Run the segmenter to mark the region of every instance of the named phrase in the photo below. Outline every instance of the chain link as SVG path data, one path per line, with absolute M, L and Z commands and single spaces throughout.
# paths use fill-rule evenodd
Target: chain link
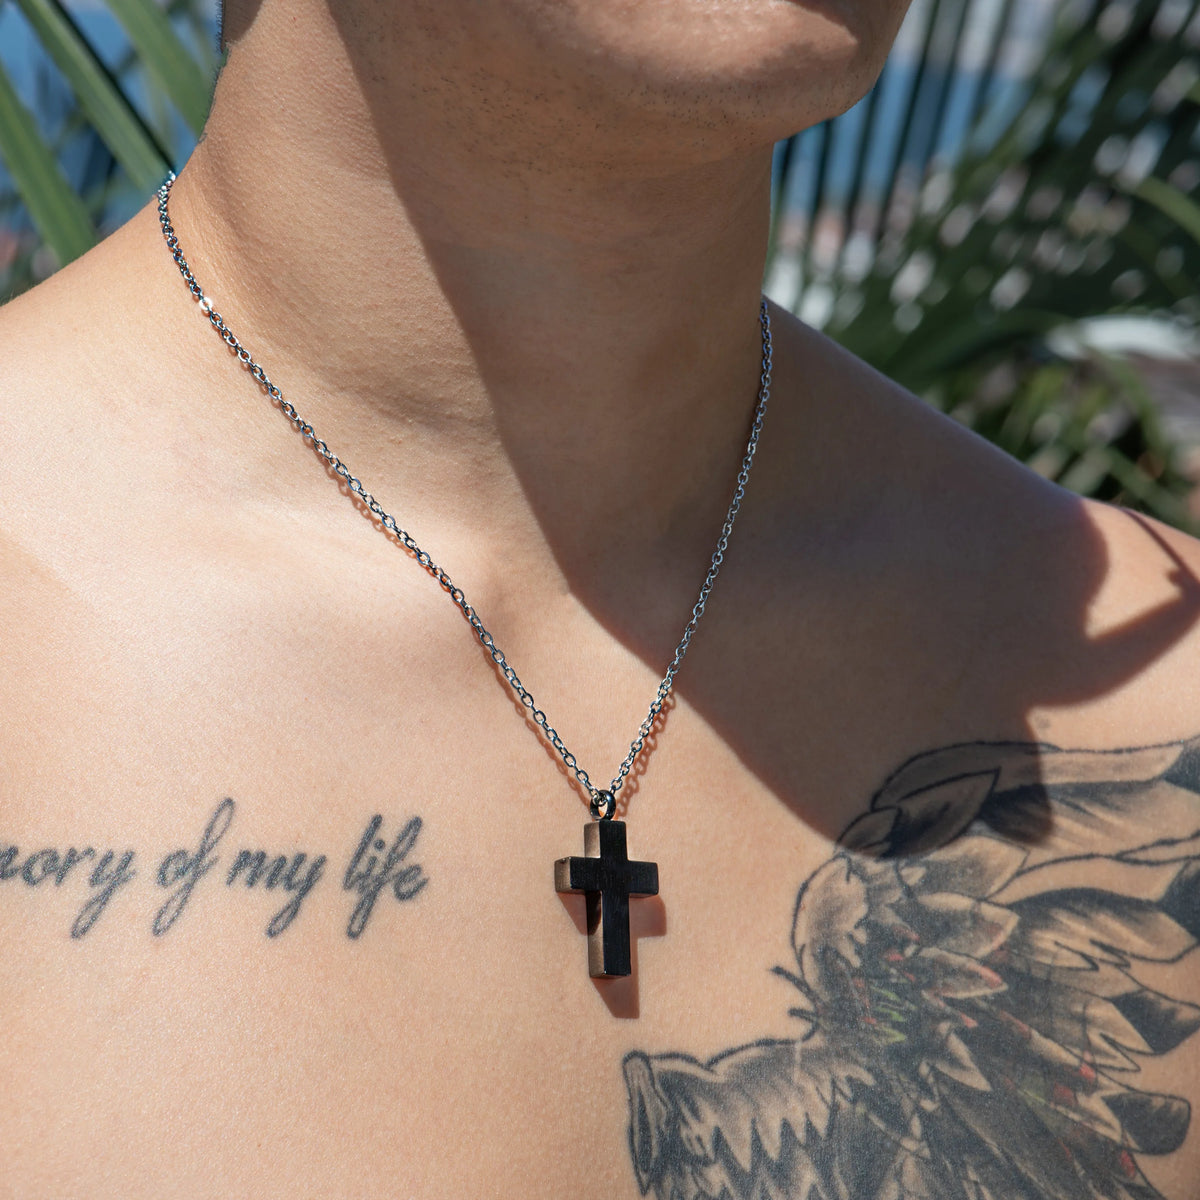
M 591 800 L 593 815 L 613 816 L 615 798 L 632 769 L 672 689 L 673 683 L 690 645 L 723 562 L 724 555 L 743 500 L 763 424 L 771 384 L 772 348 L 770 318 L 765 298 L 761 303 L 762 358 L 758 394 L 747 445 L 737 477 L 735 489 L 703 585 L 665 675 L 626 755 L 608 789 L 597 789 L 516 673 L 466 597 L 448 574 L 380 504 L 303 418 L 244 347 L 209 301 L 187 262 L 168 213 L 168 198 L 175 176 L 172 172 L 157 193 L 159 218 L 166 244 L 191 294 L 213 328 L 291 424 L 383 526 L 445 590 L 464 615 L 483 646 L 534 721 Z

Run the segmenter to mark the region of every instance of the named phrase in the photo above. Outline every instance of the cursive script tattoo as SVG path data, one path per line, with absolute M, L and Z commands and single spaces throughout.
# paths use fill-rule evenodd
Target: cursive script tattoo
M 1195 989 L 1182 978 L 1200 935 L 1200 743 L 1192 742 L 1107 753 L 1065 751 L 1042 745 L 974 743 L 921 754 L 897 770 L 840 839 L 836 853 L 801 885 L 792 922 L 793 964 L 775 969 L 792 990 L 797 1037 L 752 1041 L 702 1061 L 685 1054 L 629 1054 L 624 1061 L 633 1167 L 640 1190 L 661 1200 L 917 1200 L 980 1200 L 1163 1200 L 1139 1165 L 1146 1156 L 1168 1156 L 1184 1145 L 1192 1114 L 1186 1099 L 1135 1087 L 1143 1059 L 1169 1054 L 1200 1029 L 1200 1007 L 1181 996 Z M 1162 993 L 1141 978 L 1149 965 L 1175 981 Z
M 361 897 L 348 922 L 347 935 L 352 939 L 360 936 L 369 918 L 380 890 L 390 883 L 397 902 L 411 900 L 426 886 L 427 879 L 420 864 L 405 862 L 414 846 L 422 828 L 421 818 L 414 817 L 402 828 L 382 860 L 370 850 L 383 851 L 387 845 L 385 839 L 375 837 L 382 824 L 382 817 L 377 815 L 372 818 L 344 875 L 343 888 L 348 891 L 357 891 Z
M 286 855 L 277 855 L 267 867 L 267 852 L 241 850 L 226 877 L 226 885 L 231 887 L 244 870 L 244 881 L 247 888 L 254 888 L 261 879 L 267 891 L 281 885 L 286 892 L 294 893 L 293 898 L 272 917 L 266 928 L 267 937 L 275 937 L 284 931 L 296 916 L 304 899 L 322 876 L 326 859 L 325 855 L 317 855 L 305 870 L 306 853 L 294 854 L 290 862 Z
M 0 850 L 0 882 L 19 879 L 28 887 L 39 888 L 52 880 L 55 888 L 60 888 L 76 866 L 93 859 L 95 863 L 87 877 L 92 894 L 80 910 L 71 928 L 72 938 L 80 938 L 87 934 L 106 907 L 117 889 L 131 881 L 135 874 L 132 868 L 134 851 L 126 851 L 113 866 L 116 851 L 106 850 L 97 860 L 97 851 L 89 845 L 80 851 L 73 846 L 61 852 L 52 848 L 41 849 L 30 854 L 21 862 L 19 845 L 9 845 Z
M 216 863 L 216 848 L 231 823 L 236 803 L 228 797 L 218 805 L 201 836 L 199 844 L 194 854 L 182 848 L 169 854 L 162 860 L 156 875 L 158 886 L 166 888 L 173 886 L 174 890 L 155 916 L 152 927 L 155 936 L 164 935 L 176 922 L 186 906 L 197 883 Z
M 159 858 L 151 876 L 156 886 L 166 894 L 149 924 L 155 938 L 167 935 L 191 907 L 206 878 L 222 879 L 226 890 L 282 893 L 289 898 L 265 923 L 266 937 L 277 938 L 295 922 L 305 901 L 324 877 L 328 855 L 299 851 L 288 854 L 244 847 L 227 856 L 224 850 L 238 805 L 231 797 L 217 803 L 193 847 L 175 848 Z M 0 882 L 42 890 L 72 885 L 76 878 L 86 878 L 90 892 L 71 927 L 72 938 L 88 935 L 116 892 L 135 880 L 135 850 L 98 852 L 94 847 L 40 848 L 22 856 L 20 845 L 0 843 Z M 416 843 L 424 825 L 418 815 L 402 823 L 390 846 L 380 834 L 385 818 L 377 813 L 369 819 L 344 872 L 343 888 L 357 897 L 346 928 L 348 939 L 360 938 L 382 892 L 388 891 L 401 904 L 414 900 L 430 881 L 421 864 L 415 860 Z M 220 863 L 223 871 L 210 875 Z

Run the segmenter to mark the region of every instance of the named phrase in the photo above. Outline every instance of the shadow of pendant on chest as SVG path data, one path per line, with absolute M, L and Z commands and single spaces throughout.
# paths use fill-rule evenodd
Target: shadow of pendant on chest
M 555 864 L 555 887 L 558 892 L 584 894 L 586 902 L 589 974 L 595 978 L 623 977 L 631 973 L 629 898 L 658 895 L 658 868 L 655 862 L 632 861 L 628 858 L 626 828 L 624 821 L 606 819 L 591 822 L 584 827 L 584 855 L 558 859 Z

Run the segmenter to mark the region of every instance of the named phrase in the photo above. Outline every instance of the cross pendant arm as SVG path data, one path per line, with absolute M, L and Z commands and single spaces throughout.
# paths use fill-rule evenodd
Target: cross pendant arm
M 601 820 L 587 825 L 584 830 L 585 856 L 558 859 L 555 864 L 555 888 L 562 893 L 582 893 L 586 899 L 589 969 L 591 977 L 626 977 L 632 972 L 629 921 L 629 898 L 658 894 L 657 863 L 628 860 L 625 822 L 613 820 Z

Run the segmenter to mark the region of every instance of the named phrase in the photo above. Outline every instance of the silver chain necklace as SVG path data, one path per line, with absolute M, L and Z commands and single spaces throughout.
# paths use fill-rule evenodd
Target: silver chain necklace
M 743 498 L 756 453 L 770 391 L 772 364 L 771 324 L 765 298 L 760 305 L 762 353 L 758 393 L 746 449 L 739 468 L 734 491 L 706 576 L 675 652 L 625 758 L 607 789 L 597 789 L 520 679 L 458 585 L 383 507 L 292 405 L 214 309 L 189 266 L 169 216 L 168 198 L 176 176 L 172 172 L 157 193 L 159 218 L 165 242 L 191 294 L 214 329 L 288 421 L 400 545 L 440 584 L 464 615 L 478 639 L 571 774 L 588 795 L 593 823 L 585 827 L 585 857 L 562 858 L 555 863 L 556 890 L 585 894 L 588 913 L 590 975 L 600 978 L 631 973 L 628 897 L 658 894 L 657 865 L 628 860 L 624 822 L 615 820 L 616 797 L 637 760 L 670 692 L 716 581 Z

